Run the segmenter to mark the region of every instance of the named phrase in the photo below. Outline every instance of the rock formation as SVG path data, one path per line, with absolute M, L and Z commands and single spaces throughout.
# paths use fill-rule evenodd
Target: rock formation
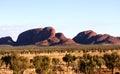
M 81 32 L 76 36 L 72 39 L 68 38 L 62 33 L 56 33 L 55 29 L 52 27 L 46 27 L 44 28 L 40 28 L 32 29 L 25 31 L 20 34 L 19 34 L 18 38 L 16 42 L 13 41 L 11 37 L 7 36 L 9 37 L 6 37 L 0 38 L 0 45 L 11 45 L 15 46 L 28 45 L 37 45 L 44 46 L 59 45 L 70 45 L 85 44 L 111 44 L 120 45 L 120 37 L 116 37 L 106 34 L 98 34 L 95 32 L 91 30 Z
M 87 30 L 89 31 L 84 31 L 79 33 L 78 35 L 73 38 L 74 41 L 81 44 L 111 44 L 120 45 L 120 41 L 119 37 L 117 37 L 111 36 L 107 34 L 103 34 L 102 36 L 102 34 L 98 34 L 91 30 Z
M 0 45 L 13 45 L 14 42 L 11 37 L 7 36 L 8 37 L 4 37 L 0 38 Z
M 24 32 L 19 35 L 17 40 L 16 45 L 35 45 L 33 44 L 38 45 L 43 45 L 47 46 L 51 45 L 64 44 L 76 44 L 71 38 L 71 40 L 65 37 L 63 33 L 56 33 L 55 29 L 52 27 L 47 27 L 43 28 L 40 28 L 28 30 Z

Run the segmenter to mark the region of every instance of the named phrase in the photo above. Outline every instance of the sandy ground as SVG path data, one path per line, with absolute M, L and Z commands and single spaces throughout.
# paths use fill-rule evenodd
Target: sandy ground
M 47 53 L 33 54 L 28 54 L 30 53 L 26 54 L 20 54 L 20 56 L 23 56 L 28 58 L 31 59 L 36 56 L 49 56 L 51 58 L 59 58 L 63 65 L 64 64 L 66 63 L 62 61 L 62 57 L 66 55 L 65 54 L 68 52 L 63 53 L 53 52 L 51 53 Z M 87 52 L 88 54 L 93 55 L 97 55 L 102 56 L 106 53 L 110 53 L 115 52 L 120 55 L 120 50 L 116 50 L 110 51 L 111 50 L 104 52 L 97 52 L 99 51 L 91 52 L 92 51 Z M 0 70 L 0 74 L 12 74 L 13 72 L 11 70 L 1 69 Z M 35 69 L 26 69 L 24 73 L 25 74 L 35 74 Z M 81 50 L 81 52 L 74 51 L 76 52 L 70 53 L 71 54 L 77 56 L 82 56 L 84 54 Z M 65 74 L 76 74 L 72 71 L 68 71 L 70 72 L 64 72 L 64 73 Z M 60 74 L 59 72 L 56 74 Z M 65 65 L 64 68 L 66 68 Z M 62 73 L 61 74 L 64 74 Z

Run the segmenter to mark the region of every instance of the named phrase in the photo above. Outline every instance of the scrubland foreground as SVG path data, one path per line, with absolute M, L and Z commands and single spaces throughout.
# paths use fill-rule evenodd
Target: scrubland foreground
M 118 45 L 88 45 L 72 46 L 66 45 L 67 46 L 60 45 L 62 46 L 47 46 L 49 47 L 43 46 L 42 47 L 36 46 L 19 46 L 15 47 L 2 45 L 1 47 L 0 45 L 0 74 L 120 74 L 120 46 Z

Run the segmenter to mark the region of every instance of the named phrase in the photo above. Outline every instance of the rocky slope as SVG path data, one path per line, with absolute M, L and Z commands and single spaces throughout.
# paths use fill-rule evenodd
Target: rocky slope
M 40 45 L 44 46 L 59 45 L 65 45 L 63 44 L 70 45 L 85 44 L 111 44 L 120 45 L 120 37 L 116 37 L 106 34 L 98 34 L 95 32 L 91 30 L 81 32 L 72 39 L 68 38 L 62 33 L 56 33 L 55 29 L 52 27 L 47 27 L 43 28 L 40 28 L 32 29 L 25 31 L 20 34 L 19 34 L 18 38 L 16 42 L 13 41 L 11 37 L 7 36 L 9 37 L 6 37 L 0 38 L 0 45 L 11 45 L 15 46 L 28 45 Z
M 77 44 L 71 39 L 69 39 L 65 37 L 63 33 L 56 33 L 55 29 L 52 27 L 47 27 L 43 28 L 39 28 L 30 30 L 24 32 L 19 35 L 16 43 L 18 43 L 15 45 L 34 45 L 32 44 L 39 45 L 43 45 L 47 46 L 61 44 Z
M 14 42 L 11 37 L 7 36 L 8 37 L 4 37 L 0 38 L 0 45 L 13 45 L 14 43 Z
M 73 38 L 74 41 L 81 44 L 111 44 L 120 45 L 120 38 L 119 37 L 115 37 L 107 34 L 98 34 L 91 30 L 87 30 L 89 31 L 84 31 L 79 33 L 78 35 Z

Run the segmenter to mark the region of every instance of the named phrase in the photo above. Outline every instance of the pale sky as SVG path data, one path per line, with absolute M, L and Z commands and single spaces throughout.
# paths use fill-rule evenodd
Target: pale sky
M 14 39 L 12 40 L 16 40 L 19 34 L 24 31 L 29 29 L 41 27 L 53 26 L 56 30 L 56 32 L 60 32 L 64 33 L 66 37 L 71 38 L 72 38 L 78 34 L 79 32 L 87 30 L 92 30 L 98 33 L 102 33 L 102 34 L 106 33 L 115 36 L 120 36 L 120 30 L 119 32 L 120 24 L 120 0 L 0 0 L 0 37 L 10 36 Z

